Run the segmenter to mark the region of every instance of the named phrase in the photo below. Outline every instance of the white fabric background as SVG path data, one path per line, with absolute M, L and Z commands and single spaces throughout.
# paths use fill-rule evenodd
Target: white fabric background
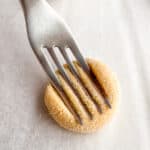
M 59 127 L 48 115 L 44 108 L 43 99 L 43 92 L 48 79 L 35 57 L 29 45 L 26 34 L 24 19 L 21 7 L 18 0 L 0 0 L 0 150 L 132 150 L 149 150 L 150 146 L 150 62 L 150 0 L 49 0 L 50 3 L 66 21 L 69 24 L 85 55 L 102 60 L 112 68 L 117 74 L 120 84 L 122 96 L 120 98 L 118 110 L 112 121 L 101 130 L 95 133 L 84 135 L 76 134 L 65 130 Z

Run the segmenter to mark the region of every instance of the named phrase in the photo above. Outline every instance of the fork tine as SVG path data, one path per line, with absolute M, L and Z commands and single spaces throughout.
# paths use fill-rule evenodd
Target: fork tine
M 69 46 L 71 47 L 69 47 L 73 53 L 80 65 L 83 69 L 85 72 L 86 70 L 86 72 L 95 85 L 95 87 L 99 87 L 97 88 L 101 90 L 100 91 L 103 97 L 103 99 L 106 105 L 110 108 L 111 108 L 111 104 L 109 102 L 106 94 L 104 89 L 100 84 L 96 85 L 94 79 L 93 81 L 93 76 L 92 72 L 91 72 L 89 67 L 81 53 L 77 45 L 73 39 L 70 45 Z
M 48 59 L 44 53 L 42 53 L 39 55 L 36 53 L 35 53 L 40 63 L 43 67 L 46 72 L 50 78 L 50 82 L 55 89 L 56 91 L 62 99 L 64 103 L 68 109 L 72 114 L 75 118 L 76 121 L 82 125 L 83 123 L 81 118 L 77 111 L 76 111 L 72 105 L 71 101 L 69 101 L 69 99 L 65 93 L 58 80 L 56 75 L 53 72 L 49 63 Z
M 96 103 L 91 95 L 91 94 L 88 90 L 84 85 L 83 80 L 82 82 L 81 78 L 78 74 L 76 70 L 77 69 L 75 69 L 73 64 L 68 56 L 68 53 L 67 55 L 66 49 L 60 49 L 60 53 L 61 52 L 69 67 L 72 73 L 74 73 L 75 77 L 78 79 L 81 84 L 83 88 L 83 89 L 88 96 L 89 96 L 96 106 L 97 109 L 101 114 L 102 112 L 101 106 Z
M 58 59 L 55 53 L 53 48 L 47 48 L 54 62 L 58 68 L 58 69 L 62 75 L 65 79 L 66 81 L 67 79 L 67 83 L 68 81 L 70 85 L 70 82 L 66 73 L 64 69 Z
M 78 61 L 84 70 L 89 74 L 90 74 L 90 70 L 89 67 L 81 53 L 77 45 L 73 39 L 72 40 L 70 43 L 72 44 L 69 44 L 69 48 L 70 48 L 75 57 Z
M 99 82 L 95 76 L 91 71 L 89 75 L 89 76 L 92 82 L 94 83 L 95 87 L 95 88 L 99 89 L 100 92 L 106 105 L 110 108 L 111 108 L 111 105 L 109 101 L 106 93 L 104 88 L 103 88 L 101 84 L 95 84 L 96 82 L 99 83 Z
M 66 81 L 70 87 L 74 92 L 75 94 L 79 99 L 83 107 L 88 114 L 88 115 L 90 118 L 91 120 L 92 118 L 93 117 L 91 113 L 88 109 L 86 105 L 84 103 L 80 95 L 76 90 L 72 84 L 72 82 L 70 81 L 68 76 L 65 71 L 63 65 L 62 67 L 55 53 L 53 48 L 51 48 L 47 47 L 48 50 L 55 63 L 58 68 L 58 69 Z
M 69 58 L 67 52 L 66 54 L 66 49 L 61 49 L 60 47 L 60 52 L 61 52 L 63 56 L 66 61 L 72 72 L 72 74 L 73 72 L 75 76 L 78 77 L 78 74 L 75 69 L 74 66 Z
M 61 97 L 64 103 L 68 109 L 72 114 L 75 118 L 76 121 L 81 125 L 83 125 L 83 122 L 79 114 L 73 106 L 72 102 L 67 100 L 70 98 L 67 96 L 62 88 L 61 89 L 57 88 L 54 87 L 59 96 Z
M 45 55 L 43 50 L 40 54 L 39 54 L 35 52 L 36 55 L 40 63 L 43 67 L 46 72 L 50 78 L 50 80 L 53 86 L 56 87 L 61 88 L 61 87 L 58 80 L 56 75 L 54 74 L 50 64 L 46 55 L 46 53 Z

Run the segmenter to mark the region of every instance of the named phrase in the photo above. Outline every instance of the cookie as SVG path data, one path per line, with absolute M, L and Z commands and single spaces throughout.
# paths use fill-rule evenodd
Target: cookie
M 81 118 L 82 122 L 82 124 L 79 123 L 75 118 L 56 91 L 50 83 L 46 88 L 44 100 L 48 111 L 52 118 L 62 127 L 68 130 L 81 133 L 88 133 L 93 132 L 100 128 L 105 124 L 106 124 L 113 114 L 116 108 L 116 106 L 118 99 L 119 94 L 118 83 L 116 78 L 114 74 L 106 65 L 99 61 L 92 59 L 87 59 L 87 62 L 93 74 L 96 79 L 95 81 L 97 85 L 101 85 L 101 86 L 104 90 L 108 100 L 111 107 L 111 109 L 104 99 L 101 93 L 100 94 L 100 89 L 97 89 L 87 74 L 85 73 L 77 62 L 74 63 L 80 77 L 81 77 L 83 84 L 81 84 L 72 73 L 67 65 L 64 66 L 65 69 L 70 79 L 81 99 L 78 98 L 74 92 L 69 86 L 59 72 L 57 72 L 57 75 L 64 90 L 65 90 L 70 102 L 75 109 L 78 113 Z M 84 85 L 89 92 L 90 90 L 90 92 L 89 96 L 84 90 L 83 85 Z M 90 99 L 92 98 L 93 100 Z

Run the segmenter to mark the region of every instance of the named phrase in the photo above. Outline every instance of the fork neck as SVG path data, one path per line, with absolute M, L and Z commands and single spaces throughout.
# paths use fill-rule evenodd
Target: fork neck
M 23 8 L 25 13 L 26 13 L 36 5 L 36 4 L 40 2 L 44 1 L 46 0 L 20 0 L 20 2 Z

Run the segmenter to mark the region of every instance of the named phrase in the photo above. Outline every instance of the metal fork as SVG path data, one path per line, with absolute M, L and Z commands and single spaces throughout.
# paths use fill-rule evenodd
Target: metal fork
M 71 71 L 78 80 L 83 85 L 83 83 L 67 53 L 67 48 L 70 48 L 71 51 L 77 60 L 84 71 L 91 77 L 91 72 L 85 60 L 81 54 L 77 45 L 74 39 L 70 30 L 62 18 L 59 16 L 57 14 L 51 7 L 46 0 L 20 0 L 21 3 L 24 11 L 24 14 L 26 23 L 28 38 L 31 46 L 33 50 L 39 61 L 50 78 L 50 82 L 57 92 L 61 97 L 67 107 L 74 116 L 77 122 L 81 124 L 83 124 L 82 118 L 81 118 L 76 109 L 74 109 L 73 105 L 67 96 L 67 95 L 63 89 L 48 59 L 44 51 L 46 48 L 53 61 L 57 67 L 60 73 L 78 98 L 79 98 L 83 106 L 87 112 L 91 120 L 93 118 L 92 114 L 89 112 L 86 106 L 82 101 L 80 94 L 76 91 L 69 78 L 66 72 L 58 58 L 55 52 L 55 48 L 54 47 L 58 48 L 69 67 Z M 94 101 L 88 90 L 83 86 L 85 91 L 88 96 L 90 96 L 94 103 L 100 113 L 102 113 L 101 107 Z M 106 105 L 110 108 L 112 107 L 107 99 L 106 94 L 103 94 Z M 103 89 L 102 93 L 105 93 Z

